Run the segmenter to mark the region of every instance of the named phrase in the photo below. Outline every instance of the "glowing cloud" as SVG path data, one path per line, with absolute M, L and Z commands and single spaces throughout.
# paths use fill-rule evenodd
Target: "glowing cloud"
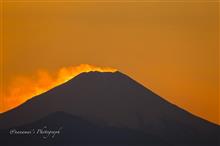
M 43 70 L 39 70 L 36 74 L 30 77 L 18 77 L 14 80 L 6 91 L 4 95 L 3 93 L 4 104 L 0 110 L 0 112 L 4 112 L 16 107 L 29 99 L 35 96 L 43 93 L 59 85 L 64 83 L 73 78 L 81 73 L 86 72 L 94 71 L 103 72 L 114 72 L 118 70 L 108 67 L 98 67 L 86 64 L 81 64 L 81 65 L 74 67 L 66 67 L 62 68 L 55 73 L 51 73 L 47 71 Z

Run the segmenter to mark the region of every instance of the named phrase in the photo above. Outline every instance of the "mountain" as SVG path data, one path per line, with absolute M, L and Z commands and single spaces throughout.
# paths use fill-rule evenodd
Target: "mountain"
M 0 115 L 0 129 L 5 129 L 17 126 L 26 125 L 29 123 L 33 123 L 38 120 L 58 111 L 62 111 L 69 114 L 85 119 L 100 126 L 109 127 L 127 128 L 143 132 L 148 135 L 152 135 L 157 137 L 172 144 L 185 145 L 193 144 L 198 145 L 210 145 L 217 146 L 219 141 L 218 140 L 220 135 L 218 126 L 205 120 L 195 116 L 171 103 L 170 103 L 143 86 L 124 74 L 119 72 L 110 73 L 90 72 L 88 73 L 83 73 L 65 83 L 29 100 L 20 106 L 14 109 Z

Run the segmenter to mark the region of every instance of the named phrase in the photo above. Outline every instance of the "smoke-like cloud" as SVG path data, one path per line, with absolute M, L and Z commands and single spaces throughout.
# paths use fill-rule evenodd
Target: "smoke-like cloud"
M 35 96 L 43 93 L 59 85 L 64 83 L 78 75 L 83 72 L 97 71 L 102 72 L 113 72 L 117 71 L 116 69 L 108 67 L 98 67 L 87 64 L 81 64 L 81 65 L 73 67 L 64 67 L 53 73 L 45 70 L 38 70 L 34 75 L 27 77 L 24 76 L 16 77 L 6 90 L 4 94 L 3 95 L 3 105 L 1 105 L 1 107 L 0 112 L 4 112 L 16 107 L 31 98 Z

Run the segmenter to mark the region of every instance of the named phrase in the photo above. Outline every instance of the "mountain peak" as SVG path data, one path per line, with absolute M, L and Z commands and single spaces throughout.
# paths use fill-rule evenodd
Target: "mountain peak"
M 80 74 L 68 81 L 69 82 L 79 82 L 77 81 L 82 82 L 77 84 L 83 84 L 81 83 L 88 84 L 89 84 L 93 82 L 93 83 L 99 81 L 103 80 L 103 81 L 107 83 L 108 82 L 113 82 L 111 81 L 118 82 L 124 80 L 124 81 L 126 80 L 130 80 L 134 81 L 133 80 L 124 74 L 118 71 L 112 72 L 103 72 L 96 71 L 92 71 L 88 72 L 84 72 Z M 83 81 L 87 81 L 89 83 L 84 83 Z
M 86 76 L 91 76 L 89 77 L 96 76 L 127 76 L 125 75 L 119 71 L 111 72 L 103 72 L 95 71 L 92 71 L 88 72 L 83 72 L 72 79 L 79 77 Z

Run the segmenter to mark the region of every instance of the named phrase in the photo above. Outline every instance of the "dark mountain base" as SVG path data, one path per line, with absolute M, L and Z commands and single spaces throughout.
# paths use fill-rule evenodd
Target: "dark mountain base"
M 57 112 L 46 117 L 38 121 L 31 124 L 26 125 L 19 127 L 15 127 L 10 129 L 2 130 L 0 134 L 2 140 L 0 141 L 6 146 L 20 145 L 24 146 L 29 145 L 27 146 L 38 145 L 60 145 L 58 146 L 67 145 L 110 145 L 142 145 L 146 144 L 159 145 L 169 146 L 171 145 L 159 138 L 151 135 L 148 135 L 143 132 L 127 128 L 107 127 L 101 127 L 79 117 L 75 117 L 71 115 L 61 112 Z M 47 134 L 38 129 L 42 129 L 44 131 L 60 131 L 55 134 Z M 25 134 L 15 134 L 15 129 L 17 132 L 27 132 Z M 31 131 L 29 135 L 27 131 Z
M 73 116 L 69 114 L 62 112 L 56 112 L 40 120 L 30 124 L 22 126 L 9 129 L 2 130 L 0 131 L 1 143 L 5 146 L 43 146 L 41 145 L 50 146 L 69 146 L 67 145 L 76 146 L 149 146 L 196 146 L 210 146 L 210 143 L 194 143 L 180 144 L 173 141 L 169 142 L 164 140 L 159 137 L 152 135 L 144 133 L 144 132 L 128 128 L 122 128 L 106 126 L 100 126 L 92 123 L 79 117 Z M 12 132 L 15 131 L 31 131 L 31 134 L 16 134 Z M 38 129 L 42 129 L 44 131 L 55 131 L 58 133 L 44 133 Z M 211 146 L 217 146 L 219 143 L 212 143 Z

